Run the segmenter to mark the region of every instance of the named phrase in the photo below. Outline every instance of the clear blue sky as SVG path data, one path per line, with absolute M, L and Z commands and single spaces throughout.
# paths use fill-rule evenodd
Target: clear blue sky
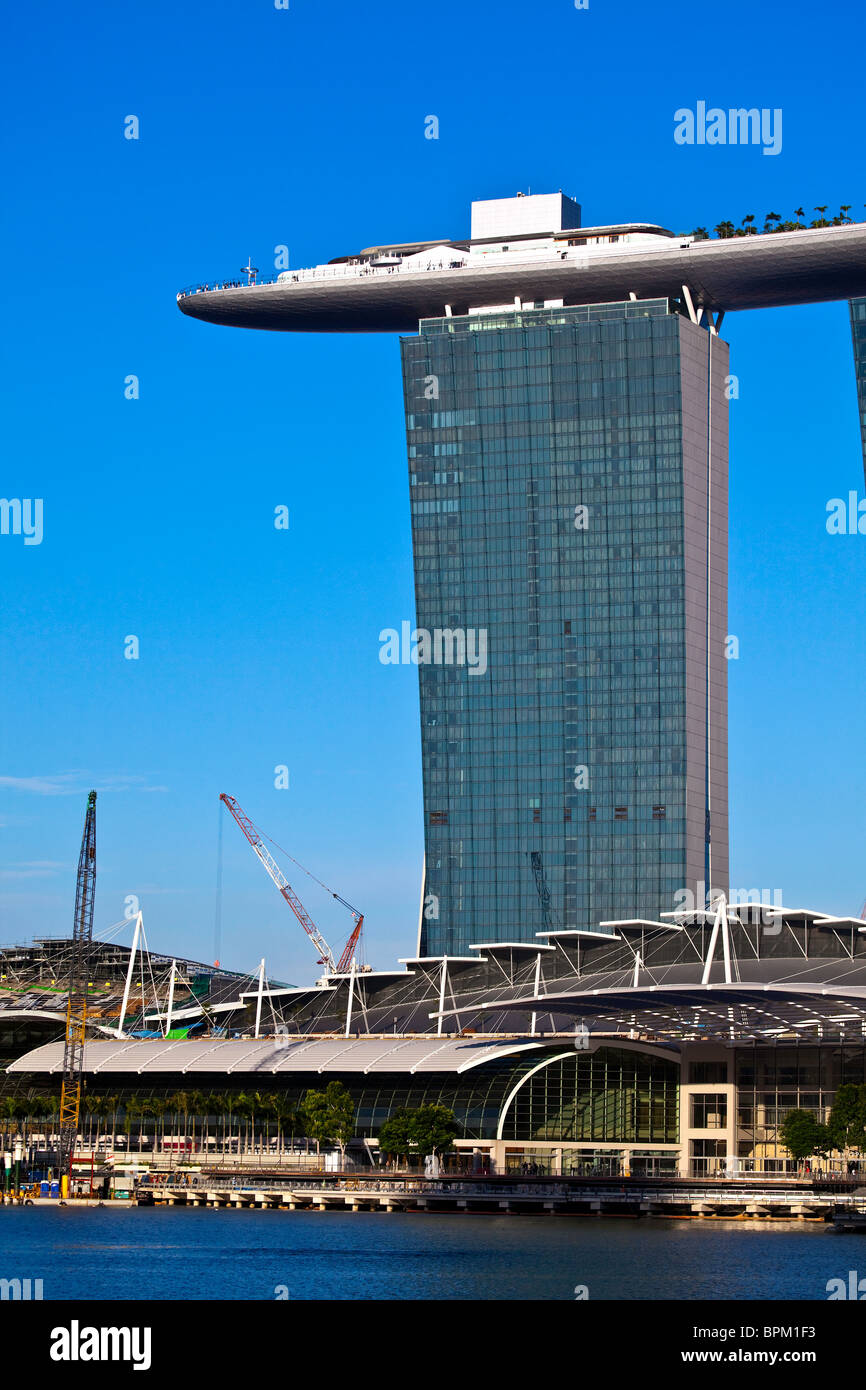
M 69 931 L 86 788 L 100 789 L 97 928 L 120 918 L 126 894 L 139 894 L 151 945 L 209 959 L 213 956 L 218 793 L 231 791 L 271 835 L 368 914 L 368 957 L 382 966 L 414 950 L 422 844 L 416 672 L 378 663 L 378 630 L 412 617 L 413 597 L 398 344 L 394 336 L 291 336 L 218 329 L 180 316 L 174 293 L 186 283 L 235 273 L 249 256 L 265 270 L 282 242 L 298 267 L 379 242 L 467 234 L 471 199 L 564 189 L 583 203 L 585 222 L 651 219 L 678 231 L 766 212 L 865 202 L 862 94 L 853 74 L 864 48 L 863 8 L 853 0 L 679 7 L 615 0 L 466 3 L 385 7 L 293 0 L 287 13 L 262 0 L 72 6 L 51 1 L 7 13 L 4 94 L 4 497 L 43 497 L 46 533 L 41 547 L 0 536 L 2 631 L 0 698 L 0 940 Z M 742 396 L 732 404 L 731 626 L 742 656 L 730 666 L 733 883 L 783 889 L 786 900 L 858 913 L 866 894 L 864 846 L 864 538 L 826 535 L 825 502 L 863 485 L 846 305 L 728 316 L 725 327 Z M 306 941 L 231 822 L 224 829 L 223 963 L 247 969 L 264 953 L 273 975 L 306 981 L 314 965 Z M 783 108 L 783 152 L 773 158 L 752 147 L 677 147 L 673 111 L 696 104 Z M 301 878 L 296 885 L 329 940 L 343 939 L 349 917 Z M 273 530 L 273 508 L 290 506 L 290 531 Z M 290 790 L 273 789 L 274 765 L 290 767 Z M 140 661 L 123 659 L 125 635 L 140 637 Z M 122 138 L 126 115 L 140 117 L 140 141 Z M 124 377 L 140 377 L 141 400 L 124 400 Z M 426 115 L 440 117 L 440 140 L 424 139 Z

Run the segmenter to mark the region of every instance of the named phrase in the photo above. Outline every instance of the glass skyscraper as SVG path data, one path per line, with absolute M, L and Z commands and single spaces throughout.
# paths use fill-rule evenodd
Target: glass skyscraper
M 862 298 L 850 301 L 850 309 L 859 405 L 864 468 L 866 473 L 866 299 Z
M 727 345 L 670 300 L 641 300 L 575 307 L 529 307 L 423 320 L 418 335 L 401 339 L 412 512 L 423 763 L 426 872 L 421 954 L 462 953 L 471 942 L 532 941 L 540 930 L 597 928 L 600 921 L 660 915 L 681 905 L 677 893 L 728 888 L 726 642 L 727 546 Z

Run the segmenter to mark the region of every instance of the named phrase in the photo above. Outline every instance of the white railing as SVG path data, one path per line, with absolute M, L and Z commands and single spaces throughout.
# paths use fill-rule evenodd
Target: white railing
M 237 280 L 210 282 L 186 287 L 177 294 L 178 300 L 198 293 L 229 289 L 254 290 L 285 284 L 344 279 L 361 279 L 464 269 L 479 271 L 499 269 L 503 267 L 518 268 L 569 262 L 578 267 L 585 265 L 589 260 L 615 254 L 628 245 L 629 253 L 658 251 L 661 247 L 644 244 L 618 243 L 618 245 L 562 249 L 555 247 L 545 254 L 529 256 L 518 253 L 492 253 L 460 263 L 433 263 L 376 267 L 370 264 L 323 266 L 283 271 L 277 276 L 247 284 Z M 670 238 L 660 238 L 667 248 L 673 244 Z

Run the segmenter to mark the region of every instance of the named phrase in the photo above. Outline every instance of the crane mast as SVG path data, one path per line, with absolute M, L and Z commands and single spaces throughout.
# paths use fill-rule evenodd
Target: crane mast
M 78 865 L 63 1065 L 63 1075 L 59 1116 L 59 1165 L 61 1178 L 69 1174 L 78 1130 L 87 1010 L 87 991 L 91 951 L 96 873 L 96 792 L 92 790 L 88 795 L 87 809 Z
M 259 831 L 246 815 L 235 798 L 227 794 L 221 794 L 220 799 L 226 806 L 239 826 L 281 894 L 320 953 L 320 964 L 324 965 L 329 973 L 338 973 L 338 965 L 329 946 L 311 919 L 274 859 L 265 846 Z

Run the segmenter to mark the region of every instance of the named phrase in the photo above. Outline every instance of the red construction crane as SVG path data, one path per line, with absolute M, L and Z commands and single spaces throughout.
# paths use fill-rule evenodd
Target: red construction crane
M 235 798 L 227 794 L 221 794 L 220 799 L 225 805 L 239 826 L 281 894 L 320 953 L 318 963 L 325 966 L 328 974 L 344 974 L 349 968 L 362 932 L 364 916 L 336 892 L 321 884 L 333 897 L 350 911 L 355 920 L 355 926 L 337 962 L 330 947 L 317 928 L 280 868 L 264 844 L 262 834 L 245 813 Z

